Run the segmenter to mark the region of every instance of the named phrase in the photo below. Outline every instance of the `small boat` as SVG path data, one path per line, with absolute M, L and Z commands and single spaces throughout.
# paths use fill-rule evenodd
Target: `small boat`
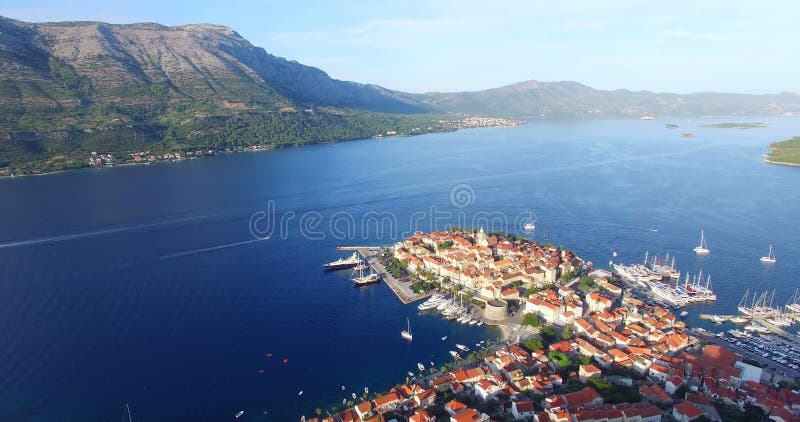
M 468 347 L 461 344 L 456 344 L 455 347 L 461 351 L 464 352 L 469 352 L 470 350 Z
M 736 324 L 742 324 L 748 322 L 748 320 L 747 319 L 740 316 L 731 317 L 729 321 Z
M 475 325 L 479 322 L 478 321 L 474 319 L 470 319 L 469 324 L 470 325 Z
M 446 341 L 447 337 L 448 336 L 444 336 L 440 339 L 443 341 Z
M 358 398 L 357 397 L 356 393 L 352 393 L 351 397 L 354 399 Z
M 407 319 L 407 329 L 401 331 L 401 337 L 409 341 L 413 340 L 413 336 L 410 330 L 410 322 L 408 318 Z
M 343 391 L 347 390 L 346 389 L 344 385 L 342 386 L 341 387 L 342 392 Z
M 688 316 L 688 311 L 685 311 L 685 310 L 680 313 L 680 316 L 686 318 L 684 317 Z
M 484 325 L 484 322 L 482 321 L 478 321 L 479 322 L 475 325 L 480 326 Z
M 283 360 L 283 364 L 288 364 L 289 361 L 288 358 L 286 358 Z
M 299 391 L 298 396 L 302 396 L 303 395 L 303 391 L 301 391 L 303 390 Z
M 710 253 L 710 251 L 707 246 L 704 236 L 704 232 L 705 231 L 701 230 L 701 235 L 700 244 L 692 250 L 697 254 L 700 255 L 706 255 Z
M 417 366 L 420 372 L 424 371 L 425 369 L 424 365 L 422 363 L 418 363 Z
M 433 361 L 430 362 L 431 367 L 434 367 L 435 365 Z
M 239 411 L 235 414 L 235 418 L 238 419 L 245 413 L 243 412 L 245 411 L 241 410 Z
M 406 373 L 410 376 L 408 377 L 414 377 L 414 373 L 410 371 Z
M 760 260 L 762 263 L 773 264 L 777 261 L 776 260 L 773 251 L 773 247 L 774 246 L 770 245 L 768 256 L 761 257 Z
M 364 392 L 366 394 L 370 393 L 369 392 L 368 386 L 367 388 L 365 385 Z
M 654 116 L 650 115 L 645 115 L 640 118 L 640 120 L 654 120 L 655 118 Z
M 261 369 L 257 371 L 257 374 L 262 375 L 266 372 L 265 371 L 264 369 Z
M 354 252 L 353 255 L 347 258 L 339 258 L 338 260 L 322 265 L 327 270 L 335 270 L 339 269 L 350 268 L 358 265 L 363 263 L 357 252 Z
M 719 324 L 721 324 L 728 320 L 727 319 L 727 318 L 717 315 L 712 315 L 710 319 L 713 322 Z
M 449 352 L 452 357 L 457 360 L 461 359 L 461 357 L 459 353 L 451 350 Z

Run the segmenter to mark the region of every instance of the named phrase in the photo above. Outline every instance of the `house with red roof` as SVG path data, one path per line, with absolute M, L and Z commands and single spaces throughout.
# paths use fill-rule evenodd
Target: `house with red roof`
M 697 419 L 705 413 L 691 402 L 685 401 L 678 404 L 673 407 L 673 417 L 676 421 L 681 422 L 689 422 Z
M 600 377 L 602 374 L 601 370 L 594 365 L 590 364 L 586 365 L 580 365 L 579 370 L 579 378 L 582 383 L 587 383 L 589 379 L 594 378 Z
M 602 404 L 603 400 L 602 396 L 593 388 L 588 386 L 576 392 L 566 394 L 557 396 L 553 396 L 545 398 L 545 407 L 550 408 L 565 406 L 571 407 L 582 406 L 592 406 Z
M 527 420 L 527 418 L 532 418 L 535 414 L 535 407 L 533 401 L 523 401 L 519 402 L 513 402 L 511 408 L 511 412 L 515 419 L 516 420 Z
M 436 419 L 431 413 L 426 410 L 419 410 L 415 413 L 409 417 L 409 422 L 432 422 L 436 420 Z

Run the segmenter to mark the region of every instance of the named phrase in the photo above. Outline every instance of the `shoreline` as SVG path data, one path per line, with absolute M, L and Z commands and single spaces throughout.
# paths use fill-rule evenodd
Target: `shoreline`
M 800 167 L 800 163 L 791 163 L 783 162 L 773 161 L 766 157 L 761 160 L 765 163 L 776 165 L 788 166 L 795 167 Z
M 269 144 L 255 145 L 247 149 L 233 150 L 222 150 L 218 151 L 214 154 L 188 157 L 179 159 L 164 159 L 151 162 L 127 162 L 118 164 L 99 166 L 89 166 L 36 173 L 0 175 L 0 180 L 13 179 L 29 176 L 40 176 L 94 169 L 102 169 L 126 166 L 135 166 L 166 163 L 173 163 L 181 161 L 185 161 L 208 158 L 214 158 L 219 155 L 225 155 L 244 152 L 251 152 L 255 153 L 287 148 L 305 147 L 310 146 L 372 140 L 385 140 L 393 138 L 400 138 L 443 133 L 450 133 L 468 129 L 503 128 L 512 128 L 526 125 L 530 122 L 524 121 L 520 121 L 520 123 L 514 124 L 507 124 L 488 126 L 468 126 L 460 127 L 450 130 L 436 130 L 427 132 L 377 136 L 349 139 L 344 139 L 336 141 L 321 141 L 309 142 L 304 144 L 279 146 Z

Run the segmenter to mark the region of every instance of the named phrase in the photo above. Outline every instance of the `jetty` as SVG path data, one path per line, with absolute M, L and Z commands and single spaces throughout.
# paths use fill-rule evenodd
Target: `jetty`
M 381 278 L 385 283 L 395 294 L 403 304 L 409 304 L 431 296 L 434 292 L 427 292 L 418 294 L 414 292 L 408 284 L 394 278 L 386 269 L 380 261 L 377 256 L 383 248 L 374 246 L 339 246 L 336 250 L 343 251 L 356 251 L 363 256 L 368 265 L 377 273 L 381 276 Z

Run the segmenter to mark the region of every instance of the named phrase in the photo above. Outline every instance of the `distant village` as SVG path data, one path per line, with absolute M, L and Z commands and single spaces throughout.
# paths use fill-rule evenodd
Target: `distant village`
M 769 373 L 725 347 L 711 344 L 691 334 L 686 325 L 666 308 L 657 305 L 651 306 L 626 293 L 607 271 L 586 271 L 591 267 L 569 251 L 549 245 L 477 231 L 456 231 L 417 233 L 394 246 L 394 257 L 406 264 L 410 272 L 447 279 L 485 301 L 522 301 L 523 323 L 538 328 L 539 334 L 488 345 L 462 359 L 414 377 L 371 399 L 348 403 L 347 409 L 335 408 L 310 421 L 341 422 L 390 421 L 430 422 L 521 421 L 554 422 L 757 421 L 800 422 L 800 393 L 773 383 Z M 545 328 L 551 327 L 555 334 L 545 335 Z

